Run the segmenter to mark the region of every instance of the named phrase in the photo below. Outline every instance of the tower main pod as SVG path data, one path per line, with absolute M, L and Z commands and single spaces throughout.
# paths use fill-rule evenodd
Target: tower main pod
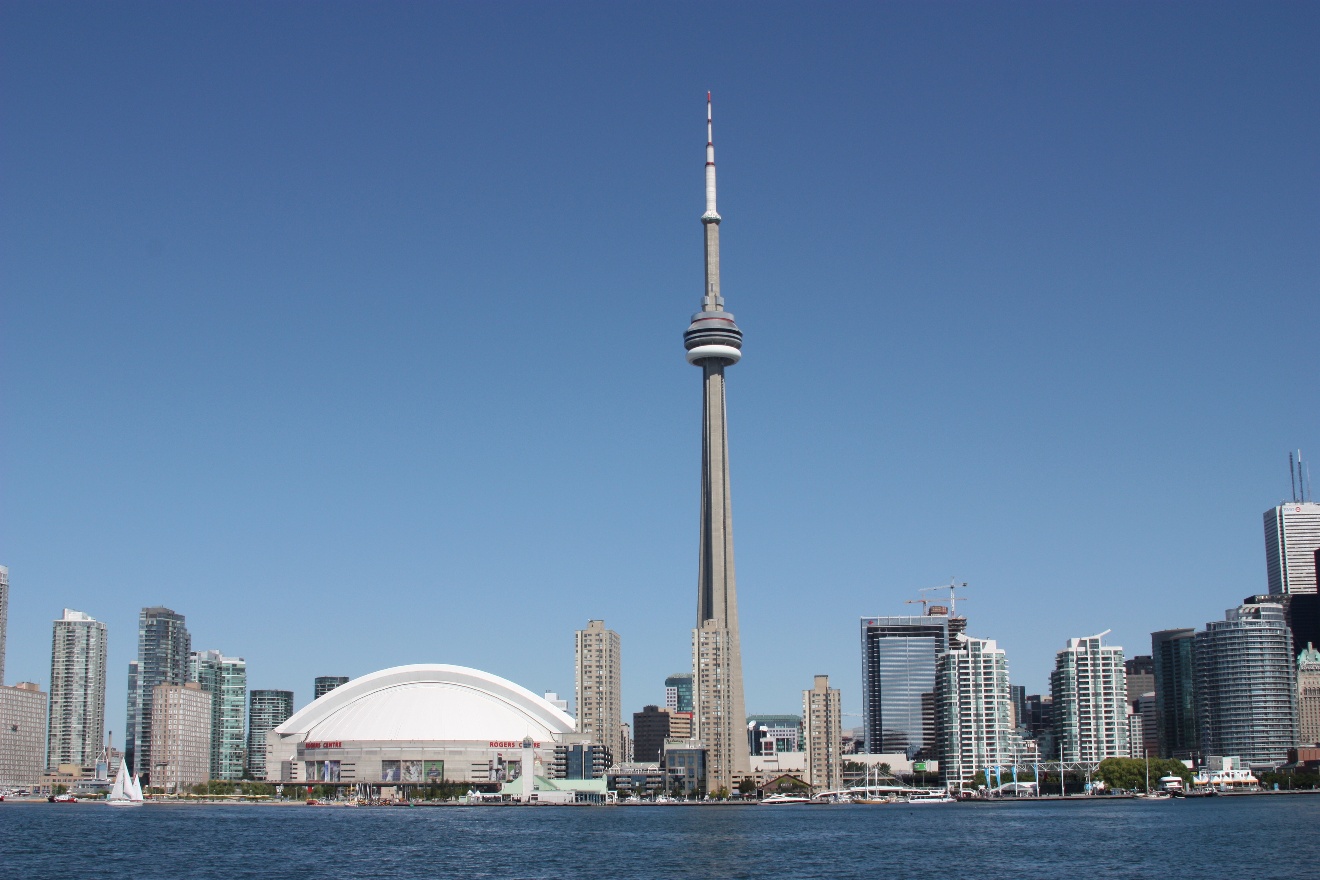
M 706 147 L 706 209 L 701 219 L 704 227 L 705 287 L 701 310 L 695 314 L 684 336 L 688 362 L 700 367 L 703 373 L 702 464 L 697 626 L 692 638 L 694 734 L 707 748 L 707 790 L 731 789 L 733 776 L 750 773 L 737 612 L 726 422 L 725 369 L 740 360 L 742 336 L 732 314 L 725 311 L 720 289 L 719 256 L 719 215 L 716 208 L 716 185 L 710 96 L 708 92 L 708 139 Z

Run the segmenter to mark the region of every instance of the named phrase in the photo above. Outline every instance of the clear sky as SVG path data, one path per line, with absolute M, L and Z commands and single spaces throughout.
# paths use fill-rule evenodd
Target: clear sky
M 623 636 L 625 713 L 662 699 L 663 676 L 689 667 L 697 564 L 700 372 L 684 363 L 681 335 L 700 299 L 705 91 L 714 91 L 725 300 L 746 333 L 743 361 L 729 372 L 729 423 L 744 669 L 749 712 L 800 711 L 800 692 L 821 672 L 842 688 L 845 712 L 860 709 L 859 617 L 918 611 L 919 588 L 966 580 L 970 632 L 1006 647 L 1014 680 L 1038 692 L 1066 639 L 1108 629 L 1129 654 L 1148 653 L 1150 630 L 1202 624 L 1265 585 L 1261 513 L 1288 495 L 1287 450 L 1320 451 L 1316 345 L 1320 308 L 1320 7 L 1313 3 L 956 4 L 4 3 L 0 10 L 0 561 L 12 569 L 7 680 L 49 681 L 50 622 L 68 605 L 109 623 L 109 726 L 122 743 L 125 681 L 141 606 L 162 603 L 186 615 L 194 646 L 247 658 L 252 688 L 290 688 L 306 703 L 315 677 L 423 661 L 465 664 L 572 697 L 573 630 L 598 617 Z

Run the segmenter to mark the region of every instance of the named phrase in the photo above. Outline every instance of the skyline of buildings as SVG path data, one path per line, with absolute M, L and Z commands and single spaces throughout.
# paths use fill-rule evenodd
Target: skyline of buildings
M 721 218 L 717 210 L 711 100 L 708 92 L 705 179 L 705 211 L 701 216 L 704 238 L 705 284 L 700 308 L 683 335 L 687 361 L 703 370 L 701 494 L 696 626 L 692 633 L 694 736 L 707 748 L 707 784 L 714 789 L 730 789 L 734 775 L 748 773 L 751 760 L 743 747 L 746 712 L 743 684 L 732 526 L 725 378 L 725 369 L 741 359 L 742 334 L 721 295 L 719 233 Z
M 68 764 L 83 767 L 95 764 L 105 744 L 105 713 L 107 666 L 107 632 L 105 624 L 82 612 L 65 608 L 61 617 L 53 622 L 48 727 L 47 768 Z
M 1070 639 L 1050 677 L 1050 722 L 1061 759 L 1089 763 L 1146 749 L 1152 713 L 1159 747 L 1180 747 L 1186 738 L 1185 697 L 1194 695 L 1195 753 L 1233 748 L 1248 761 L 1276 761 L 1297 741 L 1299 671 L 1294 670 L 1295 638 L 1308 598 L 1317 595 L 1316 572 L 1320 549 L 1320 504 L 1295 498 L 1264 513 L 1268 594 L 1280 602 L 1249 600 L 1200 632 L 1154 641 L 1150 672 L 1126 665 L 1122 648 L 1103 645 L 1101 635 Z M 751 771 L 750 756 L 764 740 L 745 734 L 746 713 L 733 550 L 725 370 L 741 359 L 742 335 L 722 296 L 711 105 L 709 95 L 704 226 L 705 285 L 701 306 L 683 335 L 688 362 L 701 368 L 703 383 L 701 498 L 696 627 L 692 629 L 689 749 L 702 748 L 709 788 L 727 788 Z M 945 774 L 963 781 L 990 761 L 1019 760 L 1012 721 L 1017 713 L 1005 655 L 994 640 L 966 637 L 966 619 L 954 616 L 949 609 L 933 606 L 926 615 L 862 618 L 863 724 L 867 751 L 952 761 Z M 160 605 L 141 609 L 137 659 L 130 662 L 125 745 L 131 767 L 149 781 L 154 768 L 168 768 L 168 785 L 197 775 L 181 744 L 200 729 L 191 716 L 208 697 L 207 768 L 210 778 L 235 779 L 254 766 L 256 694 L 263 693 L 261 736 L 285 707 L 280 691 L 246 692 L 246 664 L 215 651 L 193 652 L 184 616 Z M 104 739 L 105 625 L 80 654 L 74 636 L 97 631 L 58 626 L 53 639 L 46 765 L 65 755 L 82 758 Z M 618 762 L 631 759 L 630 728 L 623 720 L 620 636 L 593 619 L 575 640 L 577 731 L 610 748 Z M 803 742 L 809 778 L 832 779 L 842 737 L 839 694 L 822 674 L 803 696 Z M 648 705 L 641 714 L 648 723 L 683 705 L 682 677 L 665 680 L 666 711 Z M 3 672 L 8 573 L 4 568 L 0 605 L 0 684 Z M 1268 696 L 1244 706 L 1242 688 L 1266 680 Z M 318 699 L 348 679 L 323 676 L 314 683 Z M 66 609 L 64 624 L 97 624 L 89 616 Z M 86 711 L 90 703 L 100 704 L 100 721 Z M 95 666 L 101 656 L 98 701 Z M 1189 640 L 1190 654 L 1177 653 Z

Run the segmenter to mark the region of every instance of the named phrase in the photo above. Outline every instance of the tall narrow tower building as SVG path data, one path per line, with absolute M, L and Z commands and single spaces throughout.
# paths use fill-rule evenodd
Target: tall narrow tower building
M 702 464 L 697 619 L 692 641 L 693 663 L 694 734 L 707 748 L 709 789 L 731 788 L 733 776 L 751 771 L 745 733 L 746 716 L 742 677 L 733 546 L 726 420 L 725 369 L 740 360 L 742 335 L 721 296 L 719 254 L 719 216 L 716 206 L 716 178 L 709 92 L 705 176 L 706 209 L 701 218 L 704 227 L 705 285 L 700 311 L 696 313 L 684 335 L 687 361 L 703 370 Z
M 621 690 L 621 642 L 618 633 L 606 628 L 603 620 L 591 620 L 585 629 L 575 632 L 575 645 L 577 732 L 589 735 L 598 743 L 609 749 L 615 763 L 626 762 L 627 747 L 623 733 Z

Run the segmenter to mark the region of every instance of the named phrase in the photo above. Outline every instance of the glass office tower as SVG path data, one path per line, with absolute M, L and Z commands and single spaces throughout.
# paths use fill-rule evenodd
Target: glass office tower
M 867 753 L 888 754 L 904 753 L 910 758 L 924 757 L 935 758 L 935 674 L 937 657 L 948 649 L 950 619 L 947 615 L 932 614 L 923 616 L 870 617 L 861 619 L 861 641 L 863 664 L 863 713 Z

